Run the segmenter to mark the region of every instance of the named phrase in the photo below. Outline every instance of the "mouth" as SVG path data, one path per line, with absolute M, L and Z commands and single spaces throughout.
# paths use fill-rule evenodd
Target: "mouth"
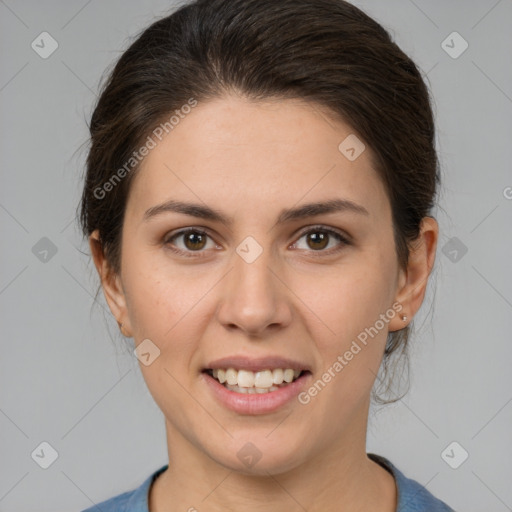
M 203 371 L 223 386 L 230 391 L 241 394 L 266 394 L 274 392 L 286 387 L 307 374 L 312 373 L 308 370 L 304 370 L 288 368 L 281 368 L 265 369 L 258 371 L 253 371 L 241 369 L 238 370 L 232 367 L 226 368 L 208 368 Z

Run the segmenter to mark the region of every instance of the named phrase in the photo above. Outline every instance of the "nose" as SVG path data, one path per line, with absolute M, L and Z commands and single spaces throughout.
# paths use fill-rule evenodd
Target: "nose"
M 229 330 L 239 329 L 247 335 L 253 337 L 263 337 L 266 331 L 283 328 L 290 324 L 292 316 L 289 300 L 289 295 L 285 280 L 279 271 L 279 266 L 272 261 L 270 250 L 265 249 L 254 261 L 249 262 L 235 252 L 233 256 L 233 266 L 223 280 L 221 303 L 217 311 L 218 321 Z

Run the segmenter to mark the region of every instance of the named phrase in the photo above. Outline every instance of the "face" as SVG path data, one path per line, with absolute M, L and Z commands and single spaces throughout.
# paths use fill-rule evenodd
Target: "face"
M 399 267 L 395 250 L 390 204 L 379 176 L 373 168 L 369 146 L 355 160 L 347 158 L 338 147 L 353 131 L 349 125 L 328 118 L 312 105 L 292 100 L 253 102 L 241 98 L 227 97 L 199 104 L 148 154 L 133 182 L 127 204 L 122 234 L 121 269 L 113 284 L 103 284 L 110 307 L 142 354 L 141 370 L 150 391 L 166 418 L 168 439 L 178 450 L 243 473 L 285 472 L 329 453 L 346 451 L 364 441 L 369 397 L 382 357 L 388 332 L 405 326 L 398 311 L 407 306 L 407 275 Z M 232 382 L 230 390 L 218 380 Z M 303 208 L 318 203 L 324 207 Z

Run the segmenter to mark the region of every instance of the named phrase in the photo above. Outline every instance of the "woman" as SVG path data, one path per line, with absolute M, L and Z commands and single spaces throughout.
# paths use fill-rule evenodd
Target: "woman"
M 439 179 L 429 93 L 414 63 L 393 43 L 384 29 L 352 4 L 339 0 L 197 0 L 147 28 L 120 58 L 101 94 L 91 120 L 91 141 L 80 215 L 107 302 L 124 336 L 133 338 L 147 387 L 165 416 L 169 464 L 155 471 L 140 487 L 97 505 L 100 510 L 151 512 L 219 510 L 446 511 L 451 509 L 401 472 L 386 458 L 366 453 L 366 431 L 371 394 L 380 367 L 405 350 L 410 323 L 422 303 L 435 256 L 439 228 L 431 213 Z

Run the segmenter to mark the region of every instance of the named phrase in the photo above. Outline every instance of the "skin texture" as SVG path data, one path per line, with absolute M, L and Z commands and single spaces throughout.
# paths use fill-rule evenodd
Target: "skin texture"
M 104 257 L 95 231 L 90 238 L 90 246 L 108 304 L 126 336 L 133 337 L 136 345 L 148 337 L 161 351 L 150 366 L 140 366 L 148 388 L 165 416 L 170 468 L 157 479 L 150 492 L 150 512 L 189 510 L 300 511 L 362 510 L 395 511 L 396 489 L 392 475 L 366 457 L 365 441 L 371 390 L 382 359 L 387 333 L 406 326 L 400 315 L 407 315 L 409 321 L 420 307 L 434 260 L 438 234 L 436 220 L 424 218 L 420 235 L 413 247 L 407 269 L 400 269 L 395 251 L 390 204 L 380 178 L 372 166 L 372 155 L 369 146 L 355 161 L 349 161 L 337 147 L 353 131 L 348 124 L 329 118 L 316 106 L 295 100 L 256 102 L 232 95 L 199 104 L 149 153 L 132 185 L 123 226 L 121 272 L 115 276 Z M 222 407 L 205 384 L 201 372 L 214 359 L 234 355 L 257 357 L 275 355 L 300 361 L 311 366 L 313 384 L 347 350 L 360 332 L 371 326 L 398 301 L 404 308 L 306 405 L 293 400 L 275 412 L 259 415 L 239 414 Z M 279 225 L 275 223 L 282 209 L 334 198 L 347 199 L 367 209 L 367 215 L 348 211 L 324 214 Z M 144 222 L 144 211 L 169 199 L 205 204 L 233 218 L 233 226 L 169 211 Z M 331 235 L 325 246 L 304 233 L 318 225 L 349 235 L 350 244 L 344 244 Z M 248 235 L 254 238 L 264 251 L 253 263 L 247 263 L 235 250 Z M 193 257 L 172 253 L 170 235 L 190 226 L 207 232 L 209 236 L 189 244 L 184 236 L 174 238 L 172 244 Z M 263 454 L 260 460 L 249 469 L 236 454 L 249 441 Z

